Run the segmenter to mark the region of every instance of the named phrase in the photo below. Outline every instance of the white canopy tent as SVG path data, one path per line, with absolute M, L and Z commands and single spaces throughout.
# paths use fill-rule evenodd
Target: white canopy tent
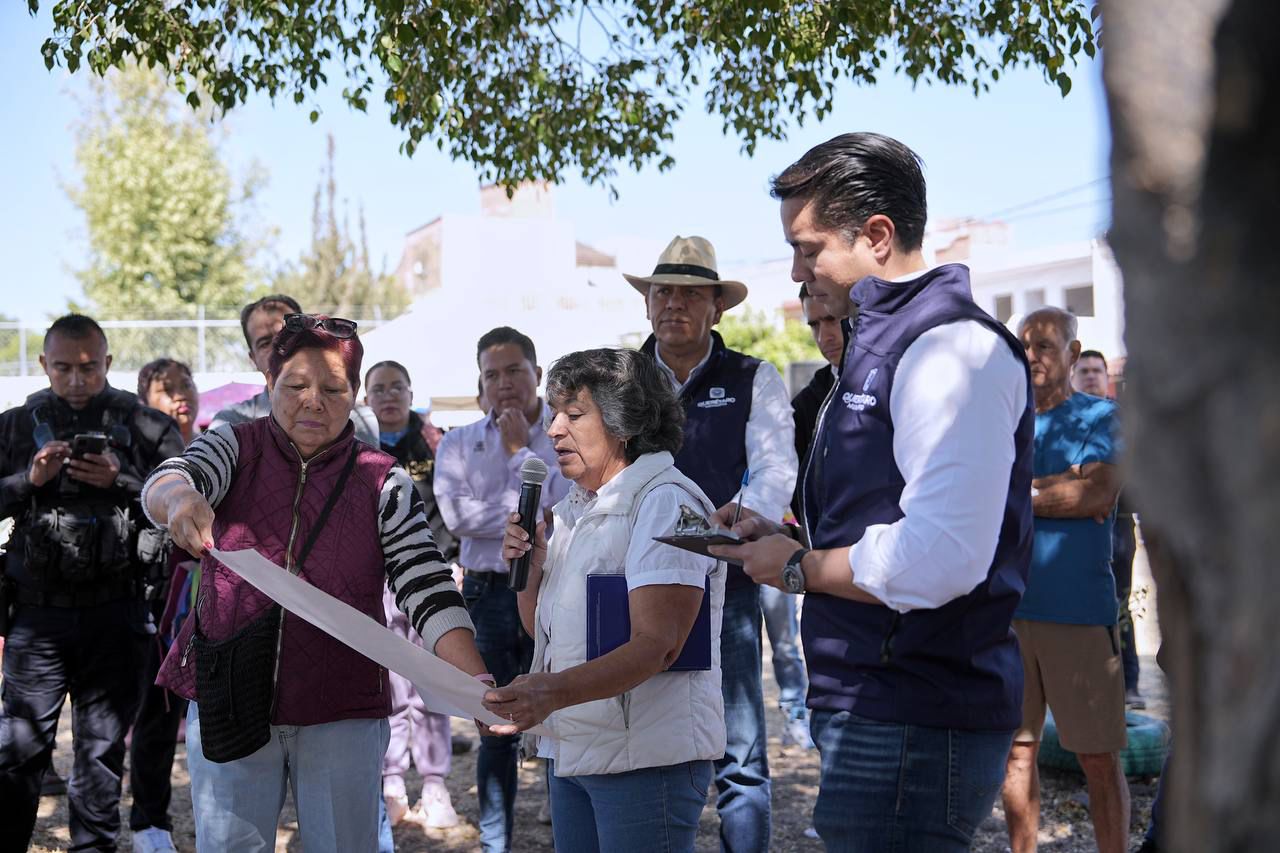
M 533 339 L 544 372 L 559 356 L 582 349 L 637 343 L 648 330 L 642 298 L 623 282 L 594 285 L 580 269 L 567 284 L 508 294 L 490 290 L 442 287 L 418 299 L 405 314 L 361 336 L 365 351 L 364 365 L 369 366 L 383 360 L 396 360 L 408 368 L 415 390 L 415 404 L 432 400 L 433 422 L 444 427 L 467 422 L 478 416 L 474 404 L 478 378 L 475 349 L 480 336 L 498 326 L 511 326 Z

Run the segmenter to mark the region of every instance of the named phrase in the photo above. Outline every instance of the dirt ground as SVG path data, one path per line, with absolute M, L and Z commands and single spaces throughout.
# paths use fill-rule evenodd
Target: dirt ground
M 792 853 L 823 850 L 821 842 L 804 837 L 818 788 L 819 768 L 817 752 L 781 747 L 778 737 L 783 721 L 776 707 L 776 689 L 766 640 L 764 673 L 769 736 L 769 760 L 773 782 L 773 833 L 771 852 Z M 1039 849 L 1045 853 L 1084 853 L 1095 850 L 1083 778 L 1080 774 L 1042 769 L 1042 798 Z M 447 785 L 462 823 L 454 829 L 425 831 L 405 824 L 395 829 L 396 849 L 402 853 L 471 853 L 479 850 L 474 751 L 455 757 Z M 1166 684 L 1153 656 L 1161 641 L 1157 622 L 1155 589 L 1142 547 L 1135 561 L 1131 603 L 1141 661 L 1140 689 L 1147 701 L 1146 714 L 1164 720 L 1170 719 Z M 514 848 L 515 853 L 552 853 L 551 829 L 535 819 L 546 792 L 539 762 L 528 762 L 521 768 Z M 175 824 L 175 844 L 184 853 L 194 850 L 194 834 L 184 745 L 180 743 L 173 771 L 174 796 L 171 811 Z M 65 796 L 42 798 L 32 850 L 42 853 L 65 850 L 68 840 L 66 801 Z M 1132 804 L 1131 848 L 1139 843 L 1149 821 L 1150 805 L 1156 788 L 1153 778 L 1130 778 Z M 997 801 L 991 816 L 981 825 L 972 849 L 978 853 L 1008 853 L 1003 812 Z M 704 810 L 696 849 L 701 853 L 718 850 L 718 819 L 714 808 L 714 785 L 708 807 Z M 71 731 L 69 710 L 64 712 L 53 764 L 65 779 L 71 764 Z M 277 851 L 301 851 L 292 806 L 287 803 L 277 838 Z M 131 796 L 126 778 L 122 805 L 121 851 L 132 849 L 127 817 Z M 416 801 L 422 782 L 412 770 L 407 778 L 410 798 Z M 453 731 L 475 737 L 473 724 L 454 719 Z
M 765 676 L 769 707 L 769 760 L 772 773 L 774 828 L 772 850 L 787 853 L 822 850 L 821 842 L 804 837 L 818 785 L 818 754 L 780 746 L 778 737 L 783 721 L 772 702 L 777 693 L 766 651 Z M 1043 772 L 1041 850 L 1047 853 L 1074 853 L 1095 849 L 1083 795 L 1083 778 L 1075 774 L 1049 770 Z M 457 829 L 424 831 L 408 824 L 395 828 L 396 847 L 404 853 L 470 853 L 479 849 L 474 771 L 475 751 L 454 757 L 453 770 L 447 782 L 455 807 L 464 821 Z M 528 762 L 522 767 L 514 849 L 522 853 L 548 853 L 553 850 L 550 827 L 537 823 L 536 814 L 546 791 L 538 762 Z M 63 851 L 69 842 L 65 796 L 42 798 L 33 851 Z M 175 841 L 182 852 L 195 850 L 184 745 L 180 744 L 173 772 Z M 973 849 L 979 853 L 1004 853 L 1008 848 L 1002 812 L 998 804 L 981 828 Z M 1163 681 L 1152 657 L 1143 656 L 1142 689 L 1149 702 L 1149 715 L 1167 718 Z M 1155 786 L 1151 779 L 1131 779 L 1135 845 L 1146 827 Z M 703 813 L 697 851 L 718 850 L 718 823 L 713 800 Z M 54 765 L 64 777 L 71 770 L 70 714 L 64 714 Z M 278 837 L 277 851 L 301 851 L 291 806 L 287 804 Z M 127 822 L 130 793 L 126 779 L 122 810 L 121 851 L 132 848 Z M 415 773 L 408 778 L 410 798 L 416 798 L 421 784 Z M 454 733 L 475 733 L 471 725 L 455 719 Z

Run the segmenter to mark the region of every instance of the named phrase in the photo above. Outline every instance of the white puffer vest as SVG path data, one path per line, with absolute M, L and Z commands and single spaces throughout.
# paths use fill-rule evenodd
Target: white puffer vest
M 551 741 L 556 776 L 607 774 L 724 756 L 726 738 L 721 681 L 720 634 L 726 574 L 725 563 L 717 562 L 711 574 L 712 668 L 707 671 L 659 673 L 623 695 L 564 708 L 552 714 L 545 723 L 558 738 Z M 610 481 L 608 490 L 591 502 L 572 526 L 566 510 L 572 495 L 555 506 L 555 532 L 551 540 L 537 608 L 553 608 L 549 635 L 535 615 L 535 647 L 532 672 L 543 671 L 549 646 L 553 671 L 563 671 L 586 661 L 586 575 L 591 574 L 622 574 L 633 523 L 647 494 L 659 485 L 676 484 L 689 492 L 691 504 L 709 516 L 714 509 L 699 487 L 675 468 L 670 452 L 643 455 Z

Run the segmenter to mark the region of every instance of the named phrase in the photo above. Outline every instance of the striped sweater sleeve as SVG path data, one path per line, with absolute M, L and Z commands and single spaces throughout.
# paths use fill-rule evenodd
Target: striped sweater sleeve
M 229 491 L 238 458 L 239 448 L 233 427 L 227 424 L 205 432 L 196 437 L 181 455 L 164 461 L 152 471 L 143 488 L 140 501 L 151 522 L 157 524 L 147 509 L 147 499 L 150 489 L 161 476 L 175 474 L 183 478 L 197 491 L 206 498 L 212 508 L 216 508 Z
M 395 598 L 397 607 L 408 616 L 412 625 L 423 639 L 425 648 L 432 651 L 441 636 L 456 628 L 474 629 L 461 595 L 454 584 L 450 568 L 445 562 L 432 537 L 423 501 L 406 471 L 398 464 L 389 472 L 381 490 L 379 505 L 380 537 L 389 586 Z

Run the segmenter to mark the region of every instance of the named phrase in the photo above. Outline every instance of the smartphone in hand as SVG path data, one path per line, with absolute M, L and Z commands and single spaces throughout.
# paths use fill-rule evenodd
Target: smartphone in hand
M 72 458 L 78 460 L 83 459 L 86 453 L 103 454 L 107 448 L 108 440 L 106 434 L 99 432 L 77 433 L 72 442 Z

